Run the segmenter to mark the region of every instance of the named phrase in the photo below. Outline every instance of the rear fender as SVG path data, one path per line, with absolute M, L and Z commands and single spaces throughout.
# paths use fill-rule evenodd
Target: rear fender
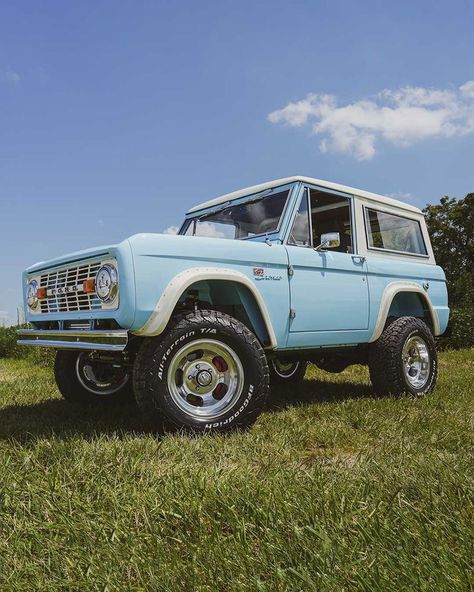
M 383 293 L 375 327 L 369 342 L 375 341 L 379 338 L 383 331 L 388 317 L 390 316 L 390 312 L 396 312 L 396 306 L 402 306 L 401 316 L 423 316 L 425 309 L 430 317 L 432 329 L 435 336 L 440 334 L 440 325 L 438 316 L 426 291 L 418 284 L 414 282 L 393 282 L 387 285 Z M 413 299 L 407 298 L 405 302 L 400 302 L 400 304 L 394 305 L 394 300 L 397 295 L 402 293 L 409 295 L 417 295 L 417 300 Z

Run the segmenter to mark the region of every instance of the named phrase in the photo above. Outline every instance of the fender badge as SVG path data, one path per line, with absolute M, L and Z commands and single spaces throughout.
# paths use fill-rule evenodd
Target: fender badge
M 265 269 L 263 268 L 253 268 L 253 273 L 255 281 L 281 281 L 283 276 L 279 275 L 271 275 L 265 274 Z

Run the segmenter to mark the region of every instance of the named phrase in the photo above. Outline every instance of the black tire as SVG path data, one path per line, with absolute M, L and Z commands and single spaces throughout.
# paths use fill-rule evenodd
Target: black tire
M 375 393 L 382 395 L 390 394 L 395 396 L 406 395 L 418 397 L 428 394 L 434 389 L 437 378 L 437 354 L 434 338 L 428 326 L 420 319 L 413 317 L 401 317 L 396 319 L 387 326 L 378 340 L 371 345 L 369 351 L 369 368 L 371 380 Z
M 283 359 L 270 359 L 268 365 L 269 365 L 270 385 L 270 389 L 274 389 L 283 390 L 288 387 L 291 388 L 298 388 L 303 382 L 307 367 L 307 361 L 287 361 Z
M 137 403 L 147 423 L 155 430 L 161 433 L 169 429 L 181 429 L 188 432 L 226 432 L 230 430 L 246 428 L 254 422 L 263 408 L 267 397 L 269 380 L 268 366 L 265 354 L 255 335 L 242 323 L 223 313 L 211 310 L 202 310 L 177 317 L 162 337 L 145 339 L 136 357 L 134 369 L 134 390 Z M 224 395 L 218 397 L 216 393 L 219 387 L 217 380 L 223 380 Z M 217 355 L 209 362 L 212 352 L 220 349 L 223 353 Z M 205 379 L 211 381 L 202 386 L 202 376 L 207 372 Z
M 98 370 L 101 381 L 97 383 L 103 386 L 97 386 L 94 393 L 94 385 L 87 376 L 87 371 L 84 370 L 85 366 L 92 367 L 91 356 L 93 352 L 60 350 L 56 354 L 54 369 L 54 373 L 57 386 L 63 398 L 70 402 L 84 406 L 101 404 L 114 406 L 133 401 L 133 384 L 131 372 L 126 370 L 121 371 L 110 366 L 110 371 L 103 363 Z

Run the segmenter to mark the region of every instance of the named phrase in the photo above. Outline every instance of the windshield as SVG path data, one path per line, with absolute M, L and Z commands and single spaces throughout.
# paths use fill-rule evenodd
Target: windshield
M 216 211 L 187 220 L 179 234 L 193 236 L 204 236 L 218 238 L 243 239 L 258 235 L 270 233 L 277 231 L 287 200 L 290 189 L 274 193 L 237 205 L 230 205 Z

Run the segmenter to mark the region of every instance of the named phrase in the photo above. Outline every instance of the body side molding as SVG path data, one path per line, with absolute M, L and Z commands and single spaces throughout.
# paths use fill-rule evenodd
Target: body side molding
M 426 291 L 417 283 L 408 281 L 396 281 L 388 284 L 385 288 L 382 296 L 376 323 L 373 333 L 369 340 L 369 343 L 377 340 L 383 332 L 388 313 L 390 309 L 393 300 L 396 295 L 401 292 L 408 292 L 420 294 L 429 311 L 433 326 L 434 335 L 440 335 L 440 326 L 438 316 Z
M 168 284 L 163 291 L 152 313 L 144 325 L 132 333 L 139 336 L 155 336 L 162 333 L 170 320 L 171 315 L 183 292 L 193 284 L 200 281 L 213 280 L 231 281 L 244 285 L 254 297 L 262 315 L 269 338 L 271 350 L 277 347 L 276 336 L 263 298 L 253 282 L 244 274 L 231 269 L 210 267 L 197 267 L 188 269 L 176 275 Z

